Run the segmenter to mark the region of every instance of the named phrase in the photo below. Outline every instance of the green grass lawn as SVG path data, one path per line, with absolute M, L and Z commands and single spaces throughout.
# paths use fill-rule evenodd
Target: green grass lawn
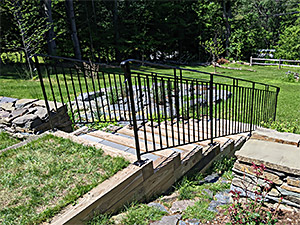
M 0 150 L 3 149 L 7 148 L 7 147 L 11 146 L 20 142 L 21 141 L 17 139 L 13 137 L 12 137 L 7 133 L 5 132 L 1 132 L 0 130 Z
M 252 66 L 251 69 L 256 70 L 256 72 L 235 70 L 232 70 L 217 68 L 217 72 L 222 75 L 245 79 L 252 81 L 259 82 L 280 87 L 277 112 L 277 120 L 281 122 L 286 122 L 293 123 L 300 127 L 300 82 L 290 82 L 284 79 L 286 71 L 291 71 L 300 73 L 300 69 L 298 68 L 285 67 L 279 70 L 276 66 Z M 0 83 L 0 96 L 4 96 L 20 98 L 43 98 L 42 93 L 38 79 L 32 80 L 28 80 L 22 79 L 22 71 L 10 66 L 1 68 Z M 186 77 L 208 79 L 207 75 L 200 74 L 189 72 L 183 72 Z M 68 84 L 71 97 L 71 101 L 75 98 L 75 94 L 72 89 L 72 83 L 69 75 L 65 77 Z M 213 72 L 214 68 L 210 66 L 208 67 L 185 67 L 190 69 L 194 69 L 206 72 Z M 167 69 L 156 69 L 154 71 L 168 74 L 172 74 L 174 71 Z M 74 80 L 75 90 L 77 89 L 76 95 L 80 95 L 78 86 L 79 82 L 74 75 Z M 231 80 L 224 78 L 215 78 L 215 81 L 225 83 L 232 82 Z M 236 64 L 230 64 L 231 67 L 241 67 L 247 69 L 251 68 L 248 66 Z M 92 91 L 92 86 L 91 78 L 87 80 L 89 91 Z M 64 87 L 64 80 L 62 75 L 60 73 L 59 79 L 62 86 Z M 57 87 L 55 90 L 58 102 L 59 100 L 59 93 Z M 49 88 L 49 81 L 45 78 L 45 85 Z M 100 86 L 104 88 L 104 83 L 102 79 Z M 63 94 L 67 94 L 65 88 L 62 89 Z M 83 92 L 87 91 L 84 84 L 83 86 Z M 109 83 L 106 75 L 106 85 L 110 84 Z M 57 82 L 53 80 L 54 86 Z M 111 86 L 116 86 L 113 82 Z M 49 94 L 51 89 L 47 89 Z M 300 128 L 298 128 L 298 133 L 300 133 Z M 98 88 L 96 82 L 96 90 Z M 80 81 L 83 82 L 83 77 Z M 68 100 L 66 97 L 64 101 Z M 149 69 L 144 67 L 145 70 Z
M 113 158 L 109 156 L 104 156 L 103 151 L 92 147 L 86 147 L 72 142 L 68 140 L 50 135 L 46 135 L 22 147 L 4 152 L 0 156 L 0 224 L 37 224 L 50 218 L 61 210 L 62 208 L 71 203 L 75 203 L 78 198 L 129 164 L 125 159 L 118 157 Z
M 270 85 L 278 86 L 280 89 L 278 100 L 277 116 L 276 120 L 287 122 L 292 122 L 297 123 L 300 127 L 300 82 L 290 82 L 285 79 L 286 72 L 291 71 L 298 73 L 300 73 L 300 68 L 284 67 L 281 69 L 275 66 L 249 66 L 237 64 L 230 64 L 224 66 L 237 67 L 247 69 L 252 69 L 256 71 L 256 72 L 247 71 L 243 70 L 231 70 L 227 69 L 217 68 L 217 74 L 229 76 L 236 78 L 240 78 L 256 82 L 264 83 Z M 203 75 L 192 72 L 184 71 L 183 75 L 187 77 L 209 79 L 208 75 Z M 215 69 L 211 66 L 206 67 L 185 67 L 183 68 L 199 70 L 205 72 L 209 72 L 213 73 Z M 214 81 L 226 83 L 232 82 L 231 80 L 224 78 L 215 78 Z M 172 74 L 172 71 L 165 69 L 156 69 L 156 71 L 161 73 Z M 240 84 L 247 85 L 246 83 L 242 83 Z

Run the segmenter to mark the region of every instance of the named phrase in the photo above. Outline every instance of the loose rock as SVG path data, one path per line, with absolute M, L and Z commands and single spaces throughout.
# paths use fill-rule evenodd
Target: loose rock
M 163 204 L 157 203 L 152 202 L 148 204 L 148 206 L 157 208 L 158 209 L 161 211 L 168 213 L 167 209 L 162 205 Z
M 178 221 L 181 219 L 181 215 L 180 214 L 176 214 L 176 215 L 167 216 L 163 216 L 161 220 L 160 221 L 156 221 L 149 224 L 151 225 L 177 225 Z
M 195 202 L 194 200 L 179 200 L 181 201 L 177 201 L 173 203 L 171 208 L 170 209 L 170 210 L 172 213 L 181 212 L 185 210 L 188 206 L 192 206 L 196 203 Z

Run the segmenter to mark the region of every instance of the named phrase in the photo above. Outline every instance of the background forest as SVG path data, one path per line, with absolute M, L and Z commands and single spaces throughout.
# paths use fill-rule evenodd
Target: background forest
M 300 23 L 299 14 L 300 8 L 298 0 L 200 0 L 196 1 L 186 0 L 175 1 L 149 0 L 92 0 L 88 1 L 68 0 L 4 0 L 0 2 L 1 18 L 1 52 L 23 51 L 29 56 L 38 53 L 87 59 L 100 62 L 117 62 L 127 58 L 132 58 L 150 60 L 175 60 L 179 62 L 203 61 L 211 60 L 203 45 L 206 41 L 213 40 L 220 42 L 224 50 L 223 56 L 230 59 L 249 60 L 250 55 L 255 55 L 258 49 L 276 49 L 275 58 L 300 59 Z

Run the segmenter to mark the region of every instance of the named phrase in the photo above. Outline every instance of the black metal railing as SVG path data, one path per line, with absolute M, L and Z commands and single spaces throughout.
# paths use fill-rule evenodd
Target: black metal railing
M 78 60 L 55 57 L 44 57 L 44 63 L 39 65 L 37 56 L 36 62 L 44 94 L 45 100 L 52 100 L 57 108 L 57 101 L 68 106 L 71 118 L 76 123 L 84 123 L 122 121 L 129 121 L 132 126 L 136 144 L 137 159 L 140 160 L 142 154 L 176 147 L 207 140 L 212 144 L 215 138 L 244 132 L 251 132 L 264 121 L 275 120 L 277 100 L 279 88 L 274 86 L 232 77 L 183 68 L 133 60 L 122 61 L 121 67 L 109 67 L 99 64 Z
M 132 105 L 132 114 L 136 116 L 136 121 L 133 121 L 133 126 L 138 147 L 140 142 L 144 146 L 141 154 L 208 140 L 213 144 L 214 138 L 245 132 L 251 132 L 264 121 L 275 120 L 276 112 L 277 98 L 279 91 L 278 87 L 222 75 L 208 73 L 195 70 L 145 62 L 130 59 L 122 62 L 126 77 L 129 86 L 135 87 L 132 91 L 131 102 L 136 103 Z M 134 66 L 134 63 L 155 66 L 156 70 L 144 69 Z M 161 67 L 173 72 L 170 74 L 153 72 L 161 69 Z M 132 69 L 129 68 L 129 63 L 133 64 Z

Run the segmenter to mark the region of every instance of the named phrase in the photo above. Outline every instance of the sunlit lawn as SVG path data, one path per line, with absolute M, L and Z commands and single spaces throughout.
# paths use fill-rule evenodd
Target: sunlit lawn
M 280 90 L 278 102 L 277 119 L 280 121 L 293 122 L 300 123 L 299 119 L 300 117 L 300 82 L 289 82 L 283 79 L 287 71 L 292 71 L 300 73 L 300 69 L 298 68 L 285 67 L 279 70 L 276 66 L 252 66 L 252 67 L 236 64 L 230 64 L 231 67 L 239 67 L 256 70 L 256 72 L 222 69 L 217 67 L 217 72 L 222 75 L 231 76 L 237 78 L 243 78 L 252 81 L 259 82 L 280 87 Z M 32 80 L 21 79 L 23 73 L 17 72 L 15 68 L 10 67 L 9 69 L 1 68 L 0 83 L 0 96 L 6 96 L 20 98 L 43 98 L 41 88 L 38 79 Z M 207 79 L 210 78 L 206 75 L 188 72 L 184 72 L 184 76 L 203 79 Z M 71 96 L 71 101 L 73 101 L 75 96 L 72 86 L 71 78 L 68 74 L 66 78 L 69 88 L 69 92 Z M 208 67 L 185 67 L 188 68 L 208 72 L 213 72 L 214 68 L 210 66 Z M 65 98 L 64 101 L 69 101 L 66 97 L 67 90 L 65 89 L 63 76 L 60 73 L 59 78 Z M 74 84 L 77 96 L 81 93 L 78 87 L 79 83 L 78 79 L 74 73 L 73 76 Z M 53 77 L 54 90 L 58 101 L 60 101 L 57 83 Z M 168 74 L 172 74 L 174 70 L 160 69 L 155 68 L 155 71 Z M 222 78 L 215 78 L 215 81 L 228 83 L 232 81 L 230 79 Z M 89 91 L 93 91 L 93 85 L 91 79 L 88 78 L 87 82 Z M 49 83 L 48 79 L 44 78 L 47 91 L 50 95 Z M 83 92 L 87 92 L 83 77 L 81 79 L 83 90 Z M 100 79 L 100 88 L 104 87 L 104 81 Z M 95 79 L 95 89 L 99 90 L 99 85 Z M 106 76 L 105 84 L 109 85 L 108 76 Z M 124 82 L 117 77 L 117 84 Z M 111 86 L 115 86 L 114 81 Z
M 21 141 L 17 139 L 13 137 L 11 137 L 8 133 L 4 132 L 1 132 L 0 130 L 0 150 L 3 149 L 4 149 L 15 144 L 20 142 Z
M 128 165 L 129 163 L 122 158 L 118 157 L 114 158 L 103 155 L 103 151 L 92 147 L 86 147 L 61 138 L 50 135 L 46 135 L 37 140 L 17 149 L 6 151 L 0 155 L 0 224 L 37 224 L 50 218 L 62 209 L 66 205 L 74 202 L 81 196 L 114 174 Z

